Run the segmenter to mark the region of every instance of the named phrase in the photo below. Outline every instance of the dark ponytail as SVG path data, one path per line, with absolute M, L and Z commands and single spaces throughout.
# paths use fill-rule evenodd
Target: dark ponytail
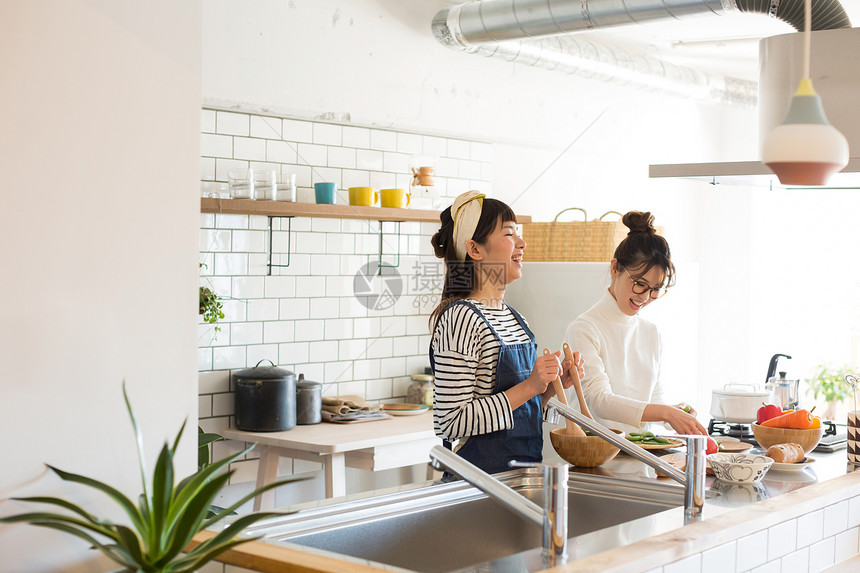
M 623 269 L 635 269 L 640 277 L 656 266 L 664 272 L 664 285 L 668 287 L 674 285 L 675 268 L 671 260 L 671 253 L 668 243 L 665 238 L 658 234 L 656 229 L 653 225 L 654 217 L 648 212 L 631 211 L 622 216 L 622 222 L 629 230 L 627 237 L 619 243 L 614 254 L 619 271 Z
M 442 310 L 454 301 L 467 298 L 477 287 L 475 269 L 472 259 L 467 254 L 464 261 L 460 262 L 456 255 L 453 237 L 454 222 L 451 213 L 451 208 L 447 207 L 440 215 L 441 228 L 431 238 L 435 256 L 445 260 L 445 273 L 442 293 L 440 302 L 431 314 L 429 321 L 432 333 L 435 328 Z M 512 209 L 501 201 L 489 198 L 483 198 L 481 214 L 472 239 L 482 246 L 500 222 L 516 221 L 516 217 Z

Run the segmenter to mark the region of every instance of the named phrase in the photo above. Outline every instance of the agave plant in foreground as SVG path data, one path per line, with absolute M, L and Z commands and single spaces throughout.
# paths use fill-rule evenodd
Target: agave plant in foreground
M 119 504 L 128 516 L 131 527 L 96 517 L 74 503 L 56 497 L 36 497 L 12 498 L 22 501 L 40 503 L 61 507 L 72 513 L 32 512 L 0 518 L 0 522 L 28 522 L 34 525 L 59 530 L 82 538 L 128 571 L 146 573 L 183 573 L 195 571 L 226 550 L 252 539 L 236 539 L 237 535 L 248 526 L 262 519 L 284 514 L 280 512 L 251 513 L 237 518 L 210 539 L 183 553 L 194 535 L 200 531 L 213 528 L 217 522 L 234 513 L 235 509 L 262 492 L 296 480 L 291 478 L 275 482 L 255 490 L 231 506 L 208 516 L 213 501 L 234 471 L 218 472 L 250 451 L 253 446 L 230 457 L 213 463 L 175 484 L 173 460 L 186 423 L 180 429 L 171 448 L 166 442 L 158 457 L 151 482 L 147 483 L 142 435 L 123 384 L 123 394 L 136 438 L 143 489 L 136 505 L 118 490 L 106 484 L 84 476 L 67 472 L 48 465 L 61 479 L 98 489 Z

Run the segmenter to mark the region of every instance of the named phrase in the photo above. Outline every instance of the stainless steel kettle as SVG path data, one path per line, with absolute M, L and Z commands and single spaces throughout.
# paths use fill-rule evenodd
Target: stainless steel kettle
M 786 379 L 786 371 L 780 371 L 779 377 L 773 376 L 769 379 L 765 387 L 770 390 L 771 394 L 770 403 L 780 406 L 783 410 L 792 409 L 797 409 L 799 406 L 799 379 Z

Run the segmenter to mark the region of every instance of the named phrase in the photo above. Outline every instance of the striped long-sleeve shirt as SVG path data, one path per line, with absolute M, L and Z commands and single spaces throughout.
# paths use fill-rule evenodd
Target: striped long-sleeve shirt
M 506 305 L 501 309 L 493 309 L 475 300 L 468 299 L 481 313 L 464 304 L 451 305 L 441 314 L 431 342 L 435 360 L 434 423 L 436 435 L 453 441 L 471 436 L 511 428 L 513 424 L 512 409 L 504 393 L 493 393 L 500 343 L 480 314 L 485 317 L 506 344 L 529 342 L 529 337 Z

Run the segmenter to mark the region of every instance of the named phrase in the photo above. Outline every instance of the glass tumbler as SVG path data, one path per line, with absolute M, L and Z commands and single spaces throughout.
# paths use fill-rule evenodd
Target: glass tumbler
M 228 179 L 229 183 L 230 197 L 234 199 L 254 199 L 255 194 L 254 185 L 254 179 L 253 172 L 249 169 L 228 171 Z
M 275 200 L 289 202 L 296 202 L 296 173 L 290 174 L 283 174 L 280 181 L 277 184 Z
M 259 200 L 273 200 L 275 196 L 275 192 L 277 181 L 277 175 L 275 170 L 261 170 L 253 169 L 254 179 L 254 199 Z

